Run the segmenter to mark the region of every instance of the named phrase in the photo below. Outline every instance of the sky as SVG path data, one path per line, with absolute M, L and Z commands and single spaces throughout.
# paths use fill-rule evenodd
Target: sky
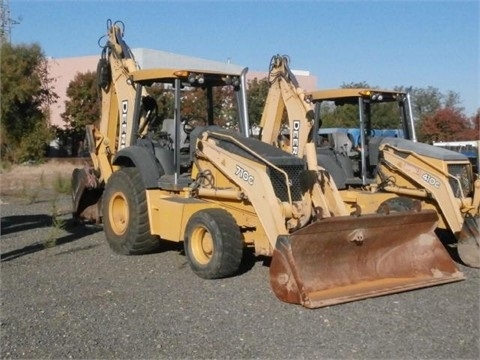
M 310 0 L 225 0 L 219 1 L 189 0 L 96 0 L 10 0 L 10 17 L 18 22 L 11 30 L 11 43 L 39 43 L 46 56 L 56 58 L 86 56 L 100 54 L 98 39 L 106 33 L 106 19 L 121 20 L 125 25 L 125 40 L 131 48 L 147 48 L 218 61 L 223 61 L 247 67 L 253 71 L 267 71 L 272 55 L 289 55 L 291 69 L 306 70 L 316 76 L 318 88 L 332 88 L 353 82 L 365 82 L 372 86 L 391 88 L 398 86 L 420 88 L 435 87 L 443 93 L 450 91 L 458 93 L 467 116 L 474 115 L 480 104 L 480 0 L 423 1 L 419 0 L 336 1 Z

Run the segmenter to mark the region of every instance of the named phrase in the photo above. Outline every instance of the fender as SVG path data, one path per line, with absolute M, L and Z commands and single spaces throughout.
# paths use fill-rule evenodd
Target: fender
M 158 187 L 158 180 L 160 176 L 164 175 L 164 171 L 161 165 L 155 157 L 153 153 L 143 146 L 133 145 L 134 146 L 127 147 L 117 152 L 113 160 L 113 165 L 127 167 L 137 167 L 139 170 L 142 177 L 145 189 Z

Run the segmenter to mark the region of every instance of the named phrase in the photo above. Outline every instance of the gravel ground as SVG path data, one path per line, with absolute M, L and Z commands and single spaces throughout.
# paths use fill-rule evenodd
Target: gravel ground
M 467 277 L 465 281 L 314 310 L 278 302 L 269 285 L 266 259 L 250 258 L 240 275 L 227 279 L 207 281 L 196 277 L 189 268 L 179 246 L 166 244 L 163 251 L 145 256 L 122 256 L 112 253 L 105 241 L 101 226 L 74 226 L 70 217 L 70 197 L 63 195 L 53 200 L 51 195 L 41 193 L 33 201 L 23 197 L 1 195 L 1 212 L 1 358 L 96 359 L 307 359 L 322 358 L 349 359 L 480 359 L 479 328 L 479 270 L 459 266 Z M 65 214 L 59 217 L 64 229 L 51 224 L 53 212 Z

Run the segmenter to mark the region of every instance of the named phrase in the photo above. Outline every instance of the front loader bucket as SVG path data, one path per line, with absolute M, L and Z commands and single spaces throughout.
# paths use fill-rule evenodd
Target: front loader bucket
M 336 217 L 320 220 L 297 231 L 290 235 L 280 236 L 277 241 L 270 268 L 270 280 L 273 291 L 280 300 L 291 303 L 297 303 L 309 308 L 315 308 L 445 283 L 452 282 L 464 279 L 463 273 L 458 270 L 445 249 L 434 233 L 437 217 L 434 211 L 427 210 L 414 213 L 391 213 L 387 215 L 374 214 L 357 217 Z

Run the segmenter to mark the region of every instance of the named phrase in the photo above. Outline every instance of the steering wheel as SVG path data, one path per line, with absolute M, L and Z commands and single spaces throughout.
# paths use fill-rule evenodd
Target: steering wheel
M 183 127 L 183 131 L 188 135 L 192 132 L 195 127 L 200 126 L 205 126 L 206 122 L 204 118 L 200 117 L 184 117 L 186 118 L 182 118 Z

